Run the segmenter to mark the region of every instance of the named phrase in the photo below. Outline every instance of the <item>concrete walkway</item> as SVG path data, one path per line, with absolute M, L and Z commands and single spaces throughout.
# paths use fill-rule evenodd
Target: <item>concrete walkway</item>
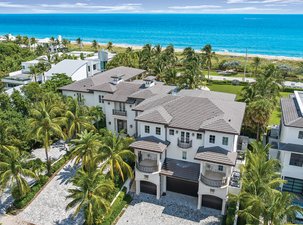
M 72 217 L 74 210 L 65 211 L 67 205 L 70 201 L 70 199 L 65 199 L 68 194 L 68 189 L 73 188 L 73 186 L 70 182 L 70 178 L 74 176 L 76 171 L 76 166 L 70 161 L 47 185 L 32 203 L 22 212 L 17 216 L 20 220 L 32 223 L 38 225 L 73 225 L 82 224 L 83 222 L 81 215 L 75 218 Z

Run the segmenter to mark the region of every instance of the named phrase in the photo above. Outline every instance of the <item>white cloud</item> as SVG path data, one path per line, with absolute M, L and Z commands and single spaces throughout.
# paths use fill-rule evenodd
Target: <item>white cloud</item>
M 275 3 L 281 3 L 279 4 L 288 3 L 288 4 L 295 3 L 303 3 L 303 0 L 227 0 L 226 3 L 231 4 L 258 4 Z
M 204 9 L 208 9 L 221 8 L 221 6 L 215 5 L 194 5 L 192 6 L 172 6 L 168 7 L 169 9 L 182 10 L 189 10 Z
M 28 6 L 29 5 L 19 4 L 15 4 L 11 2 L 0 2 L 0 7 L 5 8 L 27 8 Z

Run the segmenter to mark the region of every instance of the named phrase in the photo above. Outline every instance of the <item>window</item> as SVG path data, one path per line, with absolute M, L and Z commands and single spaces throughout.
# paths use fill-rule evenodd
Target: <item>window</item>
M 201 133 L 197 133 L 197 139 L 202 139 L 202 134 Z
M 145 126 L 145 133 L 150 133 L 150 127 L 149 126 Z
M 169 129 L 169 135 L 174 135 L 174 130 L 173 129 Z
M 303 139 L 303 131 L 299 131 L 298 137 L 299 139 Z
M 187 153 L 188 152 L 184 151 L 182 153 L 182 159 L 185 160 L 187 159 Z
M 291 192 L 295 193 L 302 194 L 303 190 L 303 180 L 299 179 L 297 179 L 289 177 L 285 177 L 283 178 L 287 181 L 283 186 L 283 191 Z
M 218 168 L 219 171 L 223 171 L 223 166 L 221 165 L 219 165 Z
M 96 65 L 93 65 L 93 70 L 96 70 Z
M 302 167 L 303 165 L 303 154 L 299 154 L 291 153 L 290 162 L 289 164 L 295 166 Z
M 156 135 L 161 135 L 161 128 L 160 127 L 156 127 Z
M 90 72 L 90 66 L 88 66 L 88 72 Z
M 228 137 L 223 137 L 222 140 L 222 145 L 228 145 Z
M 104 99 L 103 101 L 104 96 L 99 95 L 98 97 L 99 99 L 99 103 L 104 103 Z
M 183 132 L 182 130 L 181 135 L 181 142 L 184 143 L 189 143 L 190 141 L 190 133 L 188 132 Z
M 210 135 L 209 138 L 209 143 L 215 143 L 215 136 L 214 135 Z

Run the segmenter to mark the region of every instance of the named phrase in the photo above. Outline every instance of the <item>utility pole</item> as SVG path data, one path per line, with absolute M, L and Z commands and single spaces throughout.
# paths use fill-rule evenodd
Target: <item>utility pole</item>
M 246 75 L 246 71 L 247 65 L 248 53 L 247 55 L 248 51 L 246 47 L 246 53 L 245 60 L 244 73 L 243 81 L 245 82 Z

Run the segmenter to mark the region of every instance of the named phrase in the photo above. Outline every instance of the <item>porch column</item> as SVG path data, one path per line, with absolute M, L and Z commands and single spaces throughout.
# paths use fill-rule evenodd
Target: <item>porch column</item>
M 222 204 L 222 206 L 221 215 L 225 215 L 226 203 L 226 199 L 223 199 Z
M 161 193 L 160 190 L 160 185 L 162 184 L 158 184 L 157 187 L 157 196 L 156 197 L 159 201 Z
M 163 192 L 165 192 L 166 194 L 167 189 L 166 185 L 167 181 L 167 177 L 166 176 L 162 176 L 163 178 L 162 182 L 163 180 L 163 185 L 162 183 L 163 187 Z
M 202 194 L 199 194 L 198 197 L 198 203 L 197 208 L 198 210 L 201 209 L 202 199 Z
M 140 180 L 136 180 L 135 183 L 136 181 L 136 195 L 139 195 L 140 193 Z

